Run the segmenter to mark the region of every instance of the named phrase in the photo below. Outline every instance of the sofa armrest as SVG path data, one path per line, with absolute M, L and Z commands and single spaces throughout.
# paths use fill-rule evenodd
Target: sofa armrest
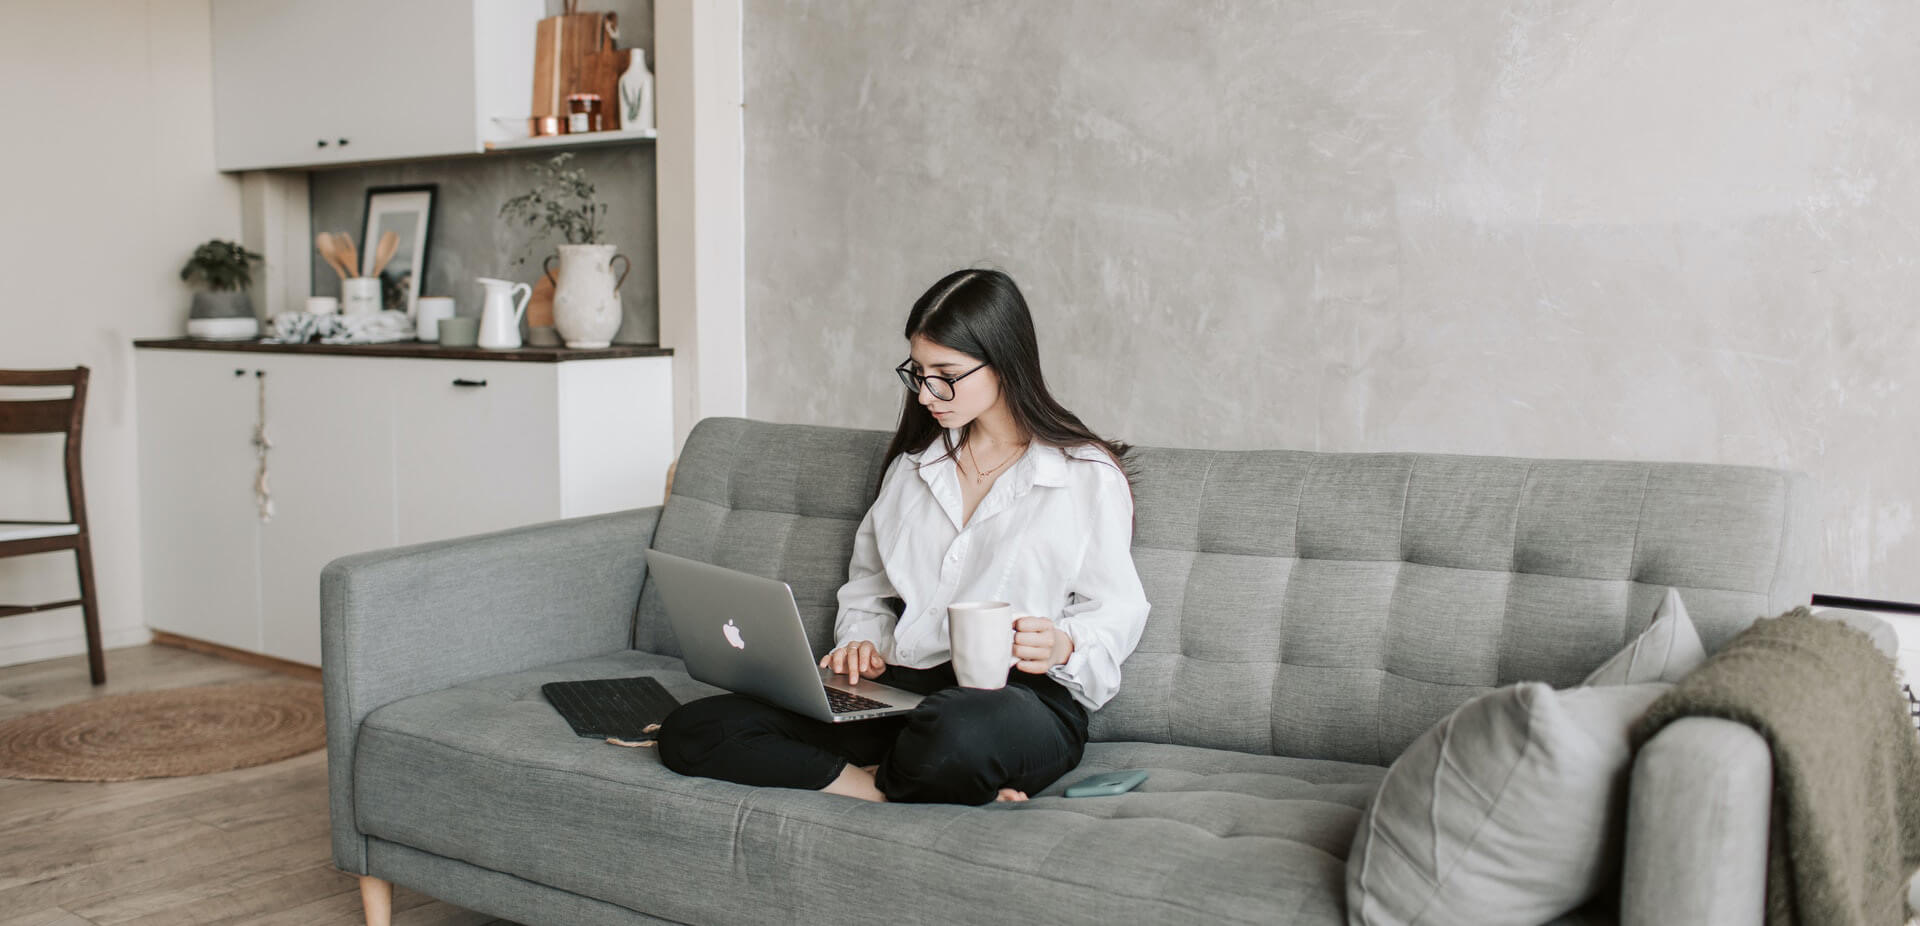
M 357 831 L 353 809 L 353 754 L 360 723 L 383 705 L 478 678 L 620 651 L 631 645 L 632 623 L 646 572 L 645 557 L 661 512 L 655 507 L 534 525 L 501 532 L 352 555 L 329 562 L 320 575 L 322 658 L 334 862 L 343 870 L 366 875 L 365 836 Z
M 1771 752 L 1760 735 L 1745 725 L 1715 718 L 1689 717 L 1671 723 L 1642 747 L 1632 768 L 1620 915 L 1622 926 L 1686 923 L 1702 926 L 1757 926 L 1764 918 L 1772 780 Z

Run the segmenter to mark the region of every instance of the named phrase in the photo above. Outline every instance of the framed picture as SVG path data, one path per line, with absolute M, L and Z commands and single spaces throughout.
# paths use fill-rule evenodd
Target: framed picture
M 379 241 L 386 232 L 395 232 L 398 242 L 397 249 L 378 275 L 382 283 L 383 305 L 390 310 L 401 310 L 413 315 L 426 269 L 427 251 L 438 184 L 374 187 L 367 189 L 361 249 L 361 275 L 374 276 Z

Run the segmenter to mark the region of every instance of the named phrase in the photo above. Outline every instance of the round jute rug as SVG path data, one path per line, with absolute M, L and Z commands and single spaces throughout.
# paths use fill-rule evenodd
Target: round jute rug
M 322 686 L 312 682 L 274 680 L 159 690 L 95 698 L 0 722 L 0 777 L 38 780 L 115 781 L 196 775 L 264 764 L 319 749 L 325 742 Z

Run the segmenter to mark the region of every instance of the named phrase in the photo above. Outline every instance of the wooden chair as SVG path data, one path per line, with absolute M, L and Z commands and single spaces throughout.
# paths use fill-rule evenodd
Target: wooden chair
M 69 520 L 56 522 L 0 519 L 0 558 L 66 550 L 75 552 L 80 598 L 37 605 L 0 605 L 0 618 L 41 611 L 78 606 L 83 610 L 92 683 L 101 686 L 106 677 L 81 471 L 81 433 L 89 370 L 83 366 L 68 370 L 0 370 L 0 387 L 71 387 L 68 398 L 32 400 L 0 400 L 0 435 L 65 433 L 65 471 Z

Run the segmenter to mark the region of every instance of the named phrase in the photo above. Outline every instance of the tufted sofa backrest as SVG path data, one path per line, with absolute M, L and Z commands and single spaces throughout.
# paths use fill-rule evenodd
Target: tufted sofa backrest
M 1125 663 L 1119 694 L 1092 718 L 1095 740 L 1140 740 L 1386 764 L 1425 729 L 1472 696 L 1524 679 L 1572 685 L 1647 625 L 1666 587 L 1678 588 L 1710 651 L 1756 618 L 1806 602 L 1810 592 L 1812 502 L 1806 477 L 1776 470 L 1718 465 L 1544 460 L 1412 454 L 1343 454 L 1279 451 L 1236 452 L 1141 448 L 1133 454 L 1137 518 L 1132 553 L 1153 609 L 1140 645 Z M 826 652 L 855 529 L 875 495 L 887 433 L 708 418 L 689 436 L 654 542 L 663 550 L 790 582 L 817 656 Z M 650 582 L 636 617 L 635 647 L 680 656 Z

